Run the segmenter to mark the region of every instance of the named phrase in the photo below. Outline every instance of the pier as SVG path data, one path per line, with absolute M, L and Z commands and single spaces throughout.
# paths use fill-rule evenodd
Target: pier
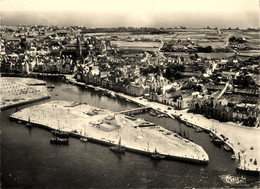
M 69 132 L 71 136 L 79 138 L 84 137 L 93 142 L 108 146 L 112 146 L 118 143 L 119 138 L 122 138 L 122 144 L 126 149 L 127 151 L 149 156 L 153 153 L 155 147 L 159 153 L 164 155 L 168 159 L 188 162 L 193 163 L 206 164 L 210 161 L 207 154 L 202 147 L 181 137 L 176 137 L 171 131 L 167 130 L 160 126 L 142 127 L 136 127 L 144 122 L 143 118 L 134 120 L 127 119 L 125 115 L 102 109 L 98 109 L 89 105 L 84 104 L 80 106 L 76 106 L 70 107 L 70 111 L 68 112 L 66 107 L 72 104 L 72 102 L 62 101 L 52 101 L 47 103 L 26 108 L 18 112 L 16 112 L 8 117 L 13 121 L 20 121 L 23 123 L 27 123 L 30 116 L 30 122 L 35 126 L 52 130 L 56 129 Z M 83 112 L 93 112 L 93 111 L 97 112 L 93 115 L 87 115 Z M 136 111 L 146 111 L 148 108 L 135 110 Z M 83 133 L 85 127 L 86 133 Z

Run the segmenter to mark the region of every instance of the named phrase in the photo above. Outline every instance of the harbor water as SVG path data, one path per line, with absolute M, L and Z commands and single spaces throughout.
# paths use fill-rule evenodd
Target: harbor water
M 236 172 L 237 160 L 230 160 L 231 152 L 227 152 L 222 148 L 218 148 L 211 143 L 209 135 L 203 132 L 196 132 L 191 128 L 169 118 L 160 118 L 152 116 L 148 113 L 144 114 L 136 115 L 136 117 L 141 117 L 164 127 L 170 130 L 173 129 L 186 134 L 197 144 L 201 145 L 209 155 L 210 161 L 208 165 L 200 165 L 182 162 L 165 160 L 157 161 L 153 161 L 148 157 L 127 152 L 125 155 L 117 155 L 110 151 L 108 147 L 88 142 L 84 143 L 77 139 L 71 138 L 68 146 L 63 146 L 50 144 L 49 139 L 53 135 L 44 129 L 36 128 L 28 128 L 24 125 L 14 122 L 9 121 L 8 116 L 15 111 L 16 107 L 0 111 L 1 122 L 0 127 L 1 132 L 0 137 L 0 152 L 1 158 L 0 169 L 1 185 L 4 189 L 13 187 L 18 188 L 122 188 L 151 187 L 156 188 L 160 187 L 175 188 L 194 187 L 198 188 L 221 187 L 226 187 L 231 186 L 220 180 L 220 175 L 227 174 L 246 177 L 247 185 L 242 187 L 259 187 L 259 177 L 255 175 L 251 175 Z M 19 106 L 20 109 L 52 100 L 62 100 L 75 101 L 115 111 L 119 111 L 138 107 L 137 105 L 121 99 L 104 96 L 100 92 L 72 85 L 53 78 L 44 78 L 48 85 L 55 85 L 55 88 L 50 91 L 51 97 L 50 99 L 30 104 Z

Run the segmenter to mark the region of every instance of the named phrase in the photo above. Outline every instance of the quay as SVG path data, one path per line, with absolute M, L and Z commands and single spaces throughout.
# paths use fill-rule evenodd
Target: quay
M 79 82 L 74 79 L 72 75 L 61 74 L 57 76 L 64 79 L 63 80 L 69 83 L 83 87 L 87 87 L 99 91 L 107 91 L 114 92 L 117 97 L 130 101 L 140 106 L 150 108 L 167 115 L 173 119 L 177 119 L 188 126 L 197 127 L 201 128 L 204 132 L 208 133 L 212 133 L 219 138 L 232 149 L 236 157 L 240 162 L 237 167 L 237 171 L 241 171 L 259 173 L 260 167 L 260 154 L 258 153 L 260 149 L 260 145 L 255 145 L 258 140 L 260 136 L 260 128 L 250 128 L 239 125 L 235 123 L 230 122 L 224 123 L 219 122 L 213 119 L 209 119 L 203 116 L 203 115 L 188 113 L 187 110 L 177 110 L 173 108 L 170 110 L 168 110 L 168 106 L 160 103 L 147 101 L 148 100 L 138 97 L 134 97 L 121 93 L 117 93 L 104 88 L 86 84 L 82 82 Z M 224 140 L 221 135 L 224 135 L 229 140 Z M 214 129 L 212 129 L 212 123 L 214 123 Z M 256 159 L 257 164 L 255 165 L 254 163 Z
M 75 106 L 70 106 L 73 102 L 61 101 L 52 101 L 47 103 L 30 107 L 16 112 L 8 117 L 13 121 L 21 120 L 23 124 L 28 122 L 28 117 L 30 117 L 30 121 L 33 125 L 50 130 L 57 129 L 69 132 L 71 136 L 79 138 L 82 137 L 86 137 L 89 141 L 109 146 L 112 146 L 118 143 L 119 138 L 122 138 L 122 145 L 124 145 L 127 151 L 149 156 L 153 153 L 155 149 L 161 154 L 165 155 L 167 159 L 182 161 L 201 164 L 206 164 L 210 161 L 207 154 L 202 147 L 179 136 L 175 137 L 173 133 L 159 126 L 145 127 L 135 127 L 145 121 L 143 119 L 131 120 L 127 119 L 125 115 L 112 112 L 108 110 L 96 108 L 86 104 L 82 104 Z M 87 115 L 86 112 L 95 112 L 94 115 Z
M 260 128 L 251 128 L 242 126 L 232 122 L 223 123 L 213 119 L 209 119 L 203 116 L 203 115 L 188 113 L 187 110 L 178 110 L 174 109 L 168 110 L 168 105 L 163 104 L 149 101 L 143 98 L 130 96 L 122 93 L 115 93 L 119 98 L 126 99 L 140 106 L 144 107 L 148 107 L 162 113 L 167 114 L 170 118 L 179 120 L 181 122 L 189 126 L 201 128 L 203 132 L 210 133 L 214 132 L 213 134 L 219 138 L 223 143 L 228 145 L 234 153 L 236 158 L 240 162 L 237 166 L 237 171 L 243 171 L 247 172 L 260 173 L 260 146 L 256 144 L 260 137 Z M 76 83 L 80 86 L 80 82 L 75 81 L 75 79 L 71 76 L 66 76 L 66 79 L 72 83 Z M 229 139 L 225 141 L 221 135 L 225 135 L 224 136 Z M 214 128 L 212 128 L 212 123 L 214 123 Z M 254 163 L 256 159 L 257 164 Z

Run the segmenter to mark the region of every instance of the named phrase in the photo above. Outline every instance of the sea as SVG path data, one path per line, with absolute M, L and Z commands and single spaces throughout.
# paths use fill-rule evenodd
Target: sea
M 259 175 L 253 175 L 246 173 L 236 172 L 237 160 L 231 160 L 231 153 L 214 145 L 210 140 L 210 136 L 203 132 L 199 133 L 177 121 L 169 118 L 163 118 L 153 117 L 148 113 L 136 115 L 136 117 L 141 117 L 169 129 L 174 129 L 180 132 L 184 132 L 191 137 L 196 144 L 201 145 L 208 154 L 210 160 L 208 165 L 200 165 L 178 161 L 167 160 L 153 161 L 148 157 L 128 152 L 124 155 L 119 155 L 114 153 L 106 146 L 89 142 L 85 143 L 75 138 L 70 138 L 70 142 L 68 146 L 50 144 L 49 138 L 53 136 L 49 131 L 39 128 L 34 127 L 29 130 L 25 125 L 10 121 L 8 116 L 14 112 L 17 108 L 10 108 L 0 112 L 0 116 L 1 120 L 0 125 L 0 174 L 1 182 L 0 187 L 5 188 L 116 188 L 211 188 L 234 187 L 242 187 L 255 188 L 260 187 L 260 182 Z M 49 85 L 55 85 L 55 88 L 50 92 L 51 98 L 49 99 L 25 105 L 19 106 L 18 109 L 21 109 L 53 100 L 64 100 L 80 102 L 86 102 L 90 105 L 108 109 L 113 111 L 117 111 L 135 108 L 136 104 L 120 99 L 105 96 L 100 92 L 69 84 L 61 81 L 57 78 L 42 78 Z M 234 186 L 223 182 L 219 176 L 228 174 L 246 178 L 246 184 L 242 186 Z

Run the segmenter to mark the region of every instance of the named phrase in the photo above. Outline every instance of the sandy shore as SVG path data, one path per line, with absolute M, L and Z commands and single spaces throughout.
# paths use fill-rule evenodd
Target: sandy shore
M 73 106 L 71 106 L 72 102 L 62 101 L 52 101 L 47 103 L 30 107 L 22 110 L 11 115 L 11 117 L 20 119 L 28 122 L 29 116 L 31 122 L 48 126 L 54 129 L 58 129 L 70 132 L 77 131 L 80 135 L 108 142 L 116 145 L 121 137 L 122 145 L 128 148 L 139 150 L 145 152 L 152 152 L 156 149 L 158 152 L 167 156 L 171 156 L 190 159 L 195 161 L 208 162 L 208 156 L 202 147 L 178 136 L 160 126 L 146 127 L 135 127 L 140 124 L 146 122 L 142 119 L 132 120 L 126 118 L 126 116 L 121 114 L 116 114 L 108 110 L 100 109 L 84 104 Z
M 4 77 L 0 77 L 1 92 L 0 93 L 1 98 L 0 109 L 4 109 L 13 106 L 27 103 L 32 102 L 50 97 L 50 95 L 45 85 L 44 86 L 45 82 L 40 80 L 29 78 Z

